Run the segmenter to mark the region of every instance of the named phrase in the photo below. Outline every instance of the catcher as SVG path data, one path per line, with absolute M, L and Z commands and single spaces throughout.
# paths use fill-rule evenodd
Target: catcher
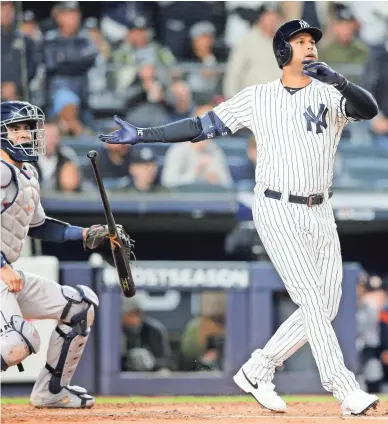
M 102 225 L 95 225 L 89 228 L 82 228 L 47 217 L 40 202 L 40 193 L 37 172 L 30 162 L 36 162 L 45 149 L 44 134 L 44 113 L 37 107 L 27 102 L 16 101 L 1 103 L 1 161 L 0 165 L 1 193 L 1 285 L 0 289 L 1 317 L 0 341 L 1 345 L 1 370 L 5 371 L 10 367 L 16 365 L 22 370 L 22 362 L 26 357 L 39 351 L 40 338 L 35 328 L 27 319 L 56 319 L 58 323 L 51 336 L 47 356 L 47 362 L 34 385 L 31 397 L 31 404 L 37 407 L 72 408 L 91 408 L 95 403 L 95 398 L 87 393 L 86 389 L 69 385 L 84 350 L 94 319 L 95 308 L 99 303 L 97 295 L 88 287 L 79 284 L 75 287 L 63 286 L 40 276 L 14 269 L 11 264 L 18 259 L 27 235 L 42 240 L 61 243 L 70 240 L 78 240 L 83 243 L 85 249 L 96 250 L 109 243 L 107 227 Z M 125 246 L 130 245 L 130 239 L 119 225 L 118 230 Z

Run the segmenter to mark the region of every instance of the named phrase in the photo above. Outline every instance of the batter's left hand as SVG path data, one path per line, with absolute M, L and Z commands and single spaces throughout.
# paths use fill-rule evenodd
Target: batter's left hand
M 324 83 L 332 85 L 338 89 L 344 88 L 347 82 L 346 78 L 342 75 L 338 73 L 331 68 L 326 63 L 322 62 L 303 61 L 304 66 L 303 73 Z

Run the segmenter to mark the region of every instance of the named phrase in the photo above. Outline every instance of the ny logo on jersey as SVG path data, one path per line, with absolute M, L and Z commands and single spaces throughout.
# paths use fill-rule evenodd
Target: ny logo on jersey
M 309 107 L 308 107 L 306 112 L 304 114 L 305 119 L 306 117 L 307 125 L 307 131 L 313 132 L 312 131 L 312 124 L 313 122 L 316 126 L 316 134 L 319 134 L 323 132 L 321 127 L 327 129 L 326 116 L 328 112 L 328 108 L 323 104 L 320 104 L 319 111 L 317 117 L 313 112 L 310 105 Z

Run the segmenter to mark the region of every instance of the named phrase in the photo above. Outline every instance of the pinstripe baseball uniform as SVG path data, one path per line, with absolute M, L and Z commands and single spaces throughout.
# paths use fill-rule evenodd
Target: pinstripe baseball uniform
M 256 228 L 271 260 L 282 279 L 291 298 L 299 307 L 291 317 L 283 323 L 263 349 L 257 349 L 242 367 L 247 377 L 260 382 L 271 382 L 276 368 L 308 341 L 318 368 L 323 387 L 342 402 L 349 393 L 360 388 L 353 373 L 346 368 L 341 350 L 331 322 L 337 313 L 341 296 L 342 264 L 340 245 L 332 209 L 328 201 L 328 190 L 332 184 L 334 158 L 343 127 L 350 121 L 355 121 L 346 115 L 345 106 L 346 101 L 334 87 L 313 79 L 309 85 L 300 89 L 284 88 L 280 79 L 270 83 L 248 87 L 229 100 L 215 108 L 214 112 L 233 133 L 246 126 L 255 134 L 257 145 L 256 183 L 253 216 Z M 323 202 L 314 206 L 289 202 L 289 195 L 306 197 L 323 193 Z M 274 192 L 282 194 L 278 198 L 273 196 Z

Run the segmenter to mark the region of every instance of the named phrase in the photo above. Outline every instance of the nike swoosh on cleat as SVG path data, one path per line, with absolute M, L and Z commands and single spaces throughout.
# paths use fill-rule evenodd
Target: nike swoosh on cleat
M 256 381 L 256 384 L 253 384 L 250 380 L 246 375 L 243 369 L 242 368 L 242 372 L 244 376 L 248 382 L 254 389 L 258 389 L 258 384 Z

